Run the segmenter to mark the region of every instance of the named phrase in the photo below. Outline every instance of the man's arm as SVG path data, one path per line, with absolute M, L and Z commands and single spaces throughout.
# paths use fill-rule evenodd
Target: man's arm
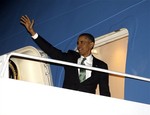
M 35 43 L 48 55 L 52 58 L 54 59 L 65 60 L 67 56 L 66 57 L 66 53 L 64 53 L 60 50 L 56 48 L 51 44 L 35 32 L 33 27 L 34 23 L 34 20 L 31 21 L 29 17 L 26 15 L 24 17 L 23 15 L 20 19 L 20 22 L 26 29 L 31 35 Z
M 100 93 L 101 95 L 108 96 L 110 97 L 111 95 L 109 87 L 109 74 L 108 73 L 100 72 L 100 77 L 99 75 L 100 79 L 99 85 Z M 100 68 L 108 70 L 108 66 L 105 62 L 101 62 L 100 64 Z

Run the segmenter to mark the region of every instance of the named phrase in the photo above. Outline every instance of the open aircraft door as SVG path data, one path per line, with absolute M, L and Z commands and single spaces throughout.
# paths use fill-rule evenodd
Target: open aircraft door
M 51 72 L 50 68 L 50 64 L 44 63 L 45 62 L 40 62 L 32 60 L 23 59 L 14 57 L 11 57 L 9 60 L 9 70 L 8 70 L 9 72 L 8 77 L 14 79 L 26 81 L 37 83 L 48 85 L 53 85 Z M 39 57 L 48 58 L 47 54 L 46 54 L 42 51 L 31 46 L 28 46 L 24 47 L 14 51 L 12 52 L 18 53 L 34 56 Z M 3 66 L 2 63 L 1 66 Z

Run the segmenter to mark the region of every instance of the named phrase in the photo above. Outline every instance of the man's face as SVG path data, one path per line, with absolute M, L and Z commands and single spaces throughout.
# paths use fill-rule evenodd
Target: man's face
M 77 44 L 77 48 L 79 52 L 79 54 L 85 57 L 89 56 L 91 53 L 91 51 L 94 45 L 94 43 L 85 36 L 82 36 L 78 38 Z

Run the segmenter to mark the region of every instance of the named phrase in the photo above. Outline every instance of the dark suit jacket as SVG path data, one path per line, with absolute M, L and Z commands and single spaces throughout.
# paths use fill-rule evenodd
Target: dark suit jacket
M 69 66 L 64 66 L 65 72 L 65 76 L 63 86 L 64 88 L 76 90 L 85 92 L 92 93 L 94 94 L 97 86 L 97 84 L 99 84 L 100 90 L 100 94 L 106 96 L 110 96 L 109 86 L 108 79 L 108 75 L 109 74 L 100 72 L 92 71 L 91 75 L 92 76 L 84 81 L 85 82 L 80 83 L 78 75 L 78 68 Z M 78 58 L 80 58 L 80 54 L 72 50 L 70 50 L 67 52 L 63 52 L 60 50 L 54 47 L 44 39 L 40 36 L 38 38 L 34 40 L 39 47 L 52 58 L 55 59 L 61 60 L 74 63 L 77 63 Z M 102 61 L 97 59 L 93 56 L 93 67 L 103 68 L 104 69 L 108 69 L 107 64 Z

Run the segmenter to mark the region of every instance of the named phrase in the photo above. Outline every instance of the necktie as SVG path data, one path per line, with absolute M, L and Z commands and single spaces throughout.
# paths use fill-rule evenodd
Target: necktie
M 80 82 L 83 82 L 85 80 L 86 76 L 86 70 L 84 68 L 80 68 L 80 75 L 79 76 Z M 85 65 L 84 62 L 86 59 L 87 58 L 83 58 L 82 62 L 81 60 L 81 65 Z

